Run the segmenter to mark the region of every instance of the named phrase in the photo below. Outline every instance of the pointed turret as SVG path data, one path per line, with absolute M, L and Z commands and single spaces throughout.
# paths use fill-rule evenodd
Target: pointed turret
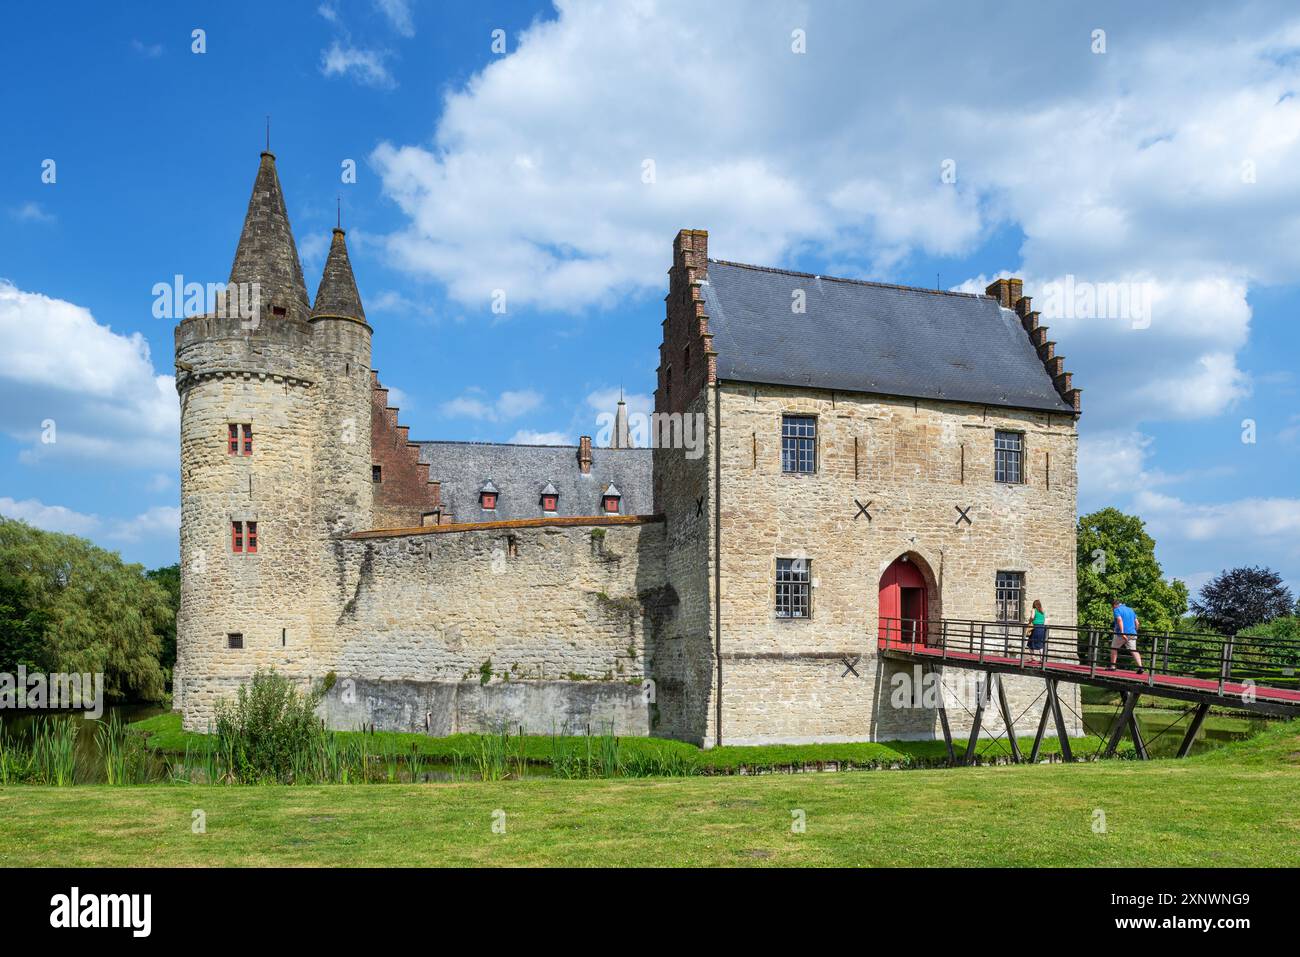
M 312 320 L 323 318 L 340 318 L 351 319 L 365 323 L 366 319 L 348 256 L 344 230 L 335 227 L 330 248 L 311 315 Z
M 620 389 L 620 398 L 617 405 L 611 443 L 611 448 L 622 449 L 631 447 L 627 406 Z
M 275 166 L 275 156 L 263 151 L 230 276 L 229 284 L 245 283 L 258 285 L 263 318 L 270 319 L 285 317 L 306 319 L 309 306 L 303 275 Z

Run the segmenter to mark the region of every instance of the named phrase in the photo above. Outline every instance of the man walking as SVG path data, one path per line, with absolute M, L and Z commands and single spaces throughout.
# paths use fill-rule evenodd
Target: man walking
M 1139 671 L 1143 669 L 1142 659 L 1138 648 L 1137 639 L 1139 620 L 1133 609 L 1117 599 L 1112 600 L 1114 635 L 1111 645 L 1109 670 L 1115 670 L 1119 648 L 1126 648 L 1132 656 Z

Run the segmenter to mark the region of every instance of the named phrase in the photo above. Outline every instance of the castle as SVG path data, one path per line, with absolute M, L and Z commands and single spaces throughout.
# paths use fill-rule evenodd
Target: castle
M 320 713 L 333 728 L 366 726 L 438 734 L 520 727 L 533 733 L 597 731 L 674 737 L 703 744 L 932 738 L 937 732 L 934 708 L 891 706 L 888 689 L 898 665 L 876 653 L 883 620 L 1023 621 L 1033 598 L 1041 599 L 1054 624 L 1074 624 L 1078 392 L 1017 279 L 999 279 L 981 296 L 824 277 L 709 259 L 705 231 L 682 230 L 673 244 L 655 400 L 655 447 L 631 448 L 622 406 L 608 448 L 585 437 L 568 447 L 411 441 L 371 364 L 371 335 L 341 229 L 335 230 L 316 298 L 309 301 L 272 154 L 263 152 L 228 285 L 260 290 L 256 317 L 228 309 L 183 319 L 175 330 L 177 386 L 181 404 L 181 598 L 174 696 L 187 728 L 200 729 L 258 666 L 330 685 Z M 1037 691 L 1027 679 L 1009 679 L 1010 697 L 1027 703 Z

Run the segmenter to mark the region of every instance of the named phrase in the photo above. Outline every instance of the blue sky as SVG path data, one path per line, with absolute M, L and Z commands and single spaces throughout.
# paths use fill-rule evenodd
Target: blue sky
M 1249 3 L 1221 13 L 1184 4 L 1125 5 L 792 3 L 438 3 L 409 0 L 295 3 L 11 5 L 0 17 L 5 142 L 0 167 L 0 513 L 88 536 L 150 566 L 175 560 L 178 494 L 171 320 L 152 317 L 154 283 L 226 279 L 270 114 L 272 143 L 310 291 L 314 294 L 340 195 L 355 271 L 375 334 L 374 361 L 417 438 L 547 441 L 594 432 L 620 386 L 642 407 L 652 392 L 671 240 L 678 227 L 708 228 L 715 257 L 925 286 L 980 289 L 997 274 L 1022 275 L 1039 308 L 1067 282 L 1150 296 L 1150 315 L 1044 316 L 1083 393 L 1080 508 L 1113 504 L 1147 519 L 1167 571 L 1196 585 L 1225 566 L 1264 562 L 1300 586 L 1300 381 L 1297 365 L 1300 258 L 1300 15 L 1283 3 Z M 507 292 L 505 316 L 490 309 L 495 289 Z M 340 182 L 344 161 L 355 160 L 357 182 Z

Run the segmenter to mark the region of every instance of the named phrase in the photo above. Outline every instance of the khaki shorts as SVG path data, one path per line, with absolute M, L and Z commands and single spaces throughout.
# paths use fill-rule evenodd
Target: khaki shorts
M 1113 637 L 1110 647 L 1114 650 L 1125 648 L 1130 651 L 1137 651 L 1137 643 L 1135 635 L 1124 635 L 1116 633 Z

